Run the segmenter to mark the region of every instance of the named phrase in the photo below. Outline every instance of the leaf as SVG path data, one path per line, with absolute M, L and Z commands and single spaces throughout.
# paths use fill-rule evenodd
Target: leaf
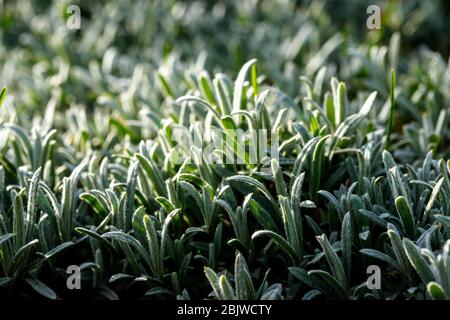
M 422 223 L 425 224 L 427 218 L 429 213 L 433 207 L 434 203 L 436 200 L 444 182 L 444 178 L 442 177 L 436 184 L 433 189 L 432 193 L 425 209 L 422 220 Z
M 416 229 L 415 224 L 414 218 L 410 208 L 407 203 L 405 198 L 402 196 L 400 196 L 395 199 L 395 204 L 396 208 L 401 220 L 401 222 L 406 234 L 410 237 L 415 238 Z
M 66 242 L 57 246 L 46 253 L 44 254 L 45 260 L 47 260 L 57 255 L 66 250 L 70 247 L 74 245 L 74 242 Z
M 10 233 L 2 235 L 0 237 L 0 246 L 5 242 L 14 237 L 14 234 L 13 233 Z
M 280 195 L 287 196 L 287 192 L 286 185 L 283 179 L 283 176 L 282 171 L 277 160 L 272 158 L 271 163 L 272 172 L 275 182 L 276 190 L 278 195 Z
M 226 300 L 233 300 L 237 299 L 235 297 L 234 291 L 232 287 L 227 278 L 223 275 L 222 274 L 219 278 L 219 286 L 221 290 L 223 299 Z
M 445 293 L 443 289 L 437 282 L 432 281 L 427 284 L 427 291 L 430 296 L 433 300 L 447 300 Z
M 303 269 L 298 267 L 289 267 L 288 269 L 291 274 L 311 288 L 317 289 L 319 290 L 326 295 L 335 296 L 336 291 L 334 291 L 332 287 L 325 283 L 317 277 Z
M 325 234 L 321 236 L 316 236 L 316 238 L 319 242 L 323 249 L 327 260 L 330 267 L 334 276 L 342 286 L 347 287 L 347 279 L 344 270 L 344 268 L 339 258 L 329 242 Z
M 148 215 L 144 215 L 144 224 L 146 235 L 147 240 L 152 263 L 152 267 L 154 274 L 159 278 L 157 279 L 162 279 L 164 272 L 164 268 L 160 250 L 159 243 L 156 231 L 153 222 Z M 145 209 L 141 206 L 140 210 L 142 211 Z
M 336 92 L 334 100 L 336 115 L 335 117 L 336 125 L 338 125 L 342 122 L 343 122 L 346 117 L 346 98 L 347 100 L 346 91 L 346 87 L 344 83 L 340 82 L 337 89 L 337 94 Z
M 302 188 L 305 176 L 305 173 L 301 173 L 300 175 L 295 178 L 291 191 L 290 198 L 290 205 L 294 213 L 300 216 L 301 212 L 301 198 Z
M 395 269 L 400 270 L 400 268 L 397 262 L 389 256 L 388 255 L 377 250 L 367 248 L 359 250 L 361 253 L 368 256 L 385 262 L 391 266 Z
M 227 178 L 227 181 L 243 183 L 255 188 L 268 198 L 267 199 L 271 201 L 271 202 L 275 202 L 269 191 L 267 189 L 262 183 L 255 179 L 251 177 L 240 175 L 237 175 Z
M 233 112 L 237 111 L 241 109 L 242 93 L 242 91 L 244 83 L 247 73 L 251 66 L 257 62 L 257 60 L 255 59 L 251 59 L 244 64 L 239 72 L 238 76 L 234 84 L 233 100 L 232 105 L 232 110 Z
M 309 275 L 313 275 L 318 277 L 331 288 L 335 293 L 334 295 L 339 298 L 343 300 L 347 298 L 347 296 L 345 288 L 332 276 L 327 272 L 322 270 L 312 270 L 308 272 Z
M 445 227 L 450 228 L 450 217 L 448 216 L 446 216 L 437 214 L 433 216 L 436 220 L 437 221 L 445 226 Z
M 150 180 L 154 189 L 155 189 L 157 195 L 167 197 L 164 181 L 157 168 L 153 161 L 153 160 L 145 158 L 145 157 L 139 154 L 135 154 L 135 156 Z
M 302 245 L 303 237 L 302 230 L 301 217 L 293 212 L 290 207 L 289 203 L 286 197 L 279 196 L 279 200 L 282 214 L 285 232 L 288 242 L 296 252 L 296 255 L 300 257 L 302 253 Z
M 352 223 L 350 213 L 351 212 L 347 212 L 344 217 L 341 230 L 342 250 L 342 257 L 344 269 L 349 280 L 351 277 L 352 243 Z
M 102 235 L 103 238 L 110 239 L 118 240 L 130 245 L 136 249 L 141 257 L 142 257 L 148 266 L 152 269 L 152 265 L 151 258 L 139 241 L 131 236 L 120 231 L 111 231 Z
M 240 252 L 236 257 L 235 262 L 235 280 L 236 296 L 238 300 L 253 300 L 255 295 L 255 290 L 253 285 L 248 267 L 244 257 Z
M 266 230 L 259 230 L 261 231 L 256 231 L 252 236 L 252 240 L 253 240 L 262 236 L 267 236 L 269 237 L 291 258 L 293 265 L 296 265 L 299 259 L 294 249 L 293 248 L 283 237 L 276 233 L 272 231 Z
M 214 96 L 210 85 L 210 80 L 208 75 L 206 72 L 202 72 L 199 77 L 199 81 L 200 87 L 204 96 L 206 97 L 209 103 L 214 104 L 215 102 Z
M 259 224 L 265 229 L 272 231 L 276 233 L 280 233 L 280 231 L 275 222 L 271 216 L 258 202 L 253 199 L 251 199 L 249 203 L 251 212 Z
M 374 91 L 368 97 L 361 108 L 360 113 L 366 116 L 368 115 L 372 107 L 377 95 L 377 93 L 378 92 Z
M 156 288 L 152 288 L 147 291 L 146 290 L 145 296 L 158 296 L 162 295 L 162 296 L 166 295 L 173 296 L 174 294 L 173 292 L 166 288 L 160 287 L 154 287 Z
M 261 295 L 260 300 L 282 300 L 282 293 L 283 289 L 282 285 L 278 283 L 271 286 Z
M 324 153 L 325 142 L 329 139 L 330 135 L 326 135 L 320 139 L 315 148 L 314 151 L 311 164 L 312 168 L 311 169 L 311 181 L 310 185 L 311 195 L 316 199 L 316 193 L 319 188 L 320 184 L 322 180 L 323 171 Z
M 133 162 L 129 168 L 128 173 L 126 185 L 126 191 L 124 219 L 125 226 L 126 230 L 130 230 L 132 223 L 132 218 L 134 211 L 134 198 L 136 189 L 137 179 L 138 162 Z
M 100 235 L 96 232 L 83 227 L 76 227 L 75 230 L 76 231 L 82 234 L 84 234 L 92 237 L 97 240 L 101 244 L 112 253 L 116 253 L 117 252 L 113 245 Z
M 34 239 L 23 246 L 19 249 L 13 257 L 8 268 L 8 272 L 6 273 L 10 274 L 11 272 L 15 272 L 16 274 L 21 271 L 21 267 L 19 269 L 20 263 L 30 252 L 33 248 L 39 241 L 38 239 Z
M 387 226 L 387 222 L 381 218 L 376 214 L 367 210 L 363 209 L 359 209 L 359 213 L 360 213 L 370 220 L 374 223 L 378 225 L 383 228 L 386 228 Z
M 336 197 L 329 192 L 324 190 L 321 190 L 317 193 L 328 199 L 333 208 L 335 209 L 339 216 L 341 220 L 343 219 L 344 215 L 344 211 L 341 205 Z
M 64 220 L 63 213 L 57 200 L 55 195 L 54 194 L 46 184 L 42 182 L 40 185 L 41 190 L 42 190 L 49 200 L 51 204 L 53 211 L 54 217 L 56 221 L 58 230 L 58 234 L 61 241 L 67 240 L 68 241 L 70 240 L 70 236 L 68 230 L 67 232 Z M 65 182 L 67 186 L 67 180 L 65 177 Z
M 40 168 L 35 171 L 32 177 L 29 185 L 28 192 L 27 216 L 26 223 L 26 234 L 25 239 L 31 240 L 34 230 L 34 226 L 36 222 L 37 203 L 36 202 L 39 183 L 39 178 L 41 169 Z
M 174 93 L 173 90 L 169 84 L 169 83 L 161 72 L 157 72 L 156 75 L 160 82 L 160 84 L 164 90 L 166 96 L 174 97 Z
M 30 278 L 26 278 L 25 280 L 36 292 L 45 297 L 52 300 L 56 300 L 57 296 L 55 292 L 50 288 L 46 285 L 37 279 Z
M 180 212 L 180 209 L 175 209 L 166 216 L 168 217 L 165 218 L 161 233 L 161 248 L 160 250 L 161 260 L 163 260 L 165 256 L 165 249 L 167 245 L 166 246 L 169 237 L 168 232 L 169 234 L 169 226 L 171 225 L 172 221 L 176 215 Z
M 293 177 L 297 177 L 302 171 L 306 160 L 311 153 L 314 149 L 320 138 L 318 137 L 314 137 L 314 138 L 308 141 L 303 147 L 296 159 L 294 164 L 293 173 L 292 171 Z
M 217 299 L 225 299 L 225 297 L 223 296 L 221 287 L 219 285 L 219 278 L 217 274 L 211 269 L 207 267 L 206 266 L 204 271 L 207 278 L 214 292 Z
M 1 107 L 3 103 L 3 99 L 4 101 L 7 93 L 8 93 L 8 89 L 7 91 L 6 87 L 3 87 L 2 91 L 0 93 L 0 107 Z
M 0 288 L 4 287 L 13 280 L 12 278 L 8 277 L 3 277 L 1 278 L 0 279 Z
M 220 106 L 221 114 L 224 115 L 229 115 L 231 112 L 231 106 L 230 97 L 225 83 L 223 77 L 218 77 L 216 74 L 216 78 L 213 81 L 214 88 L 216 95 L 219 108 Z
M 413 242 L 406 238 L 402 240 L 408 258 L 412 265 L 419 275 L 425 284 L 426 284 L 434 280 L 434 277 L 430 267 L 426 262 L 424 258 L 421 254 L 419 250 Z
M 407 276 L 409 271 L 409 265 L 408 258 L 406 254 L 405 249 L 400 238 L 397 233 L 397 232 L 390 228 L 387 232 L 392 244 L 392 247 L 400 268 L 404 276 Z
M 212 105 L 211 105 L 206 101 L 200 98 L 193 96 L 188 95 L 178 98 L 176 101 L 177 104 L 181 104 L 183 102 L 189 102 L 193 101 L 198 103 L 201 106 L 205 107 L 206 110 L 211 112 L 218 123 L 221 124 L 221 118 L 219 113 L 214 109 Z

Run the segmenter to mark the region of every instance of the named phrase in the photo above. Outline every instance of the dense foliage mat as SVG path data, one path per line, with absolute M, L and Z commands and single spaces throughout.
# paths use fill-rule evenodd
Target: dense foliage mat
M 367 2 L 301 1 L 233 1 L 213 2 L 163 0 L 103 2 L 79 1 L 82 14 L 81 30 L 69 30 L 66 25 L 68 1 L 0 1 L 0 86 L 0 157 L 0 295 L 17 297 L 133 299 L 450 299 L 450 135 L 449 6 L 447 1 L 383 1 L 382 30 L 370 31 L 365 28 Z M 367 287 L 368 267 L 375 265 L 381 269 L 381 290 Z M 81 273 L 81 290 L 67 287 L 70 266 L 78 266 Z M 255 160 L 252 148 L 263 140 L 272 145 L 267 157 Z M 244 132 L 243 149 L 232 132 Z M 218 136 L 226 142 L 208 149 Z M 234 160 L 220 163 L 224 155 Z M 269 133 L 268 142 L 258 134 Z M 174 137 L 181 131 L 183 142 Z

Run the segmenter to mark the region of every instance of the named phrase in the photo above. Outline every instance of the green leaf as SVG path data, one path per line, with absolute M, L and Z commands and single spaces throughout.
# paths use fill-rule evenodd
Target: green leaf
M 156 194 L 160 196 L 167 196 L 164 181 L 157 168 L 153 161 L 153 160 L 145 158 L 145 157 L 139 154 L 135 154 L 135 156 L 143 169 L 147 175 L 151 182 Z
M 271 216 L 258 202 L 253 199 L 251 199 L 249 203 L 251 212 L 259 224 L 265 229 L 272 231 L 276 233 L 280 233 L 280 231 L 275 222 Z
M 437 282 L 432 281 L 427 284 L 427 291 L 430 296 L 433 300 L 447 300 L 445 293 L 443 289 Z
M 394 229 L 389 229 L 387 232 L 392 244 L 392 247 L 400 268 L 404 276 L 408 276 L 409 270 L 409 265 L 408 258 L 406 254 L 405 249 L 399 236 L 396 231 L 392 230 Z
M 397 211 L 400 216 L 401 221 L 403 228 L 405 231 L 406 235 L 412 238 L 415 238 L 416 229 L 415 224 L 414 217 L 408 204 L 403 196 L 400 196 L 395 199 L 395 204 Z
M 14 237 L 14 234 L 13 233 L 10 233 L 2 235 L 0 237 L 0 246 L 5 242 Z
M 366 248 L 367 249 L 362 249 L 359 251 L 363 254 L 368 256 L 385 262 L 391 266 L 395 269 L 400 270 L 400 268 L 397 262 L 392 258 L 386 254 L 381 252 L 377 250 Z
M 255 290 L 253 285 L 248 267 L 244 257 L 240 252 L 236 257 L 235 262 L 235 280 L 236 296 L 238 300 L 253 300 L 255 297 Z
M 319 277 L 323 282 L 330 286 L 331 290 L 335 292 L 334 296 L 338 297 L 338 298 L 343 300 L 347 298 L 347 296 L 345 288 L 331 275 L 327 272 L 322 270 L 312 270 L 308 272 L 308 275 L 311 275 Z
M 31 278 L 26 278 L 25 280 L 36 292 L 45 297 L 52 300 L 56 300 L 57 296 L 55 292 L 50 288 L 46 285 L 37 279 Z
M 334 276 L 342 286 L 347 287 L 347 279 L 344 270 L 344 268 L 339 258 L 331 245 L 328 240 L 325 234 L 321 236 L 316 236 L 316 238 L 319 242 L 324 251 L 326 258 Z
M 377 93 L 378 92 L 374 91 L 368 97 L 361 108 L 359 112 L 365 116 L 367 116 L 369 113 L 372 107 L 377 95 Z
M 225 298 L 222 293 L 222 290 L 219 284 L 219 278 L 217 274 L 211 269 L 207 267 L 206 266 L 204 271 L 207 278 L 214 292 L 217 299 L 225 299 Z
M 53 211 L 54 217 L 56 221 L 58 230 L 58 234 L 60 238 L 61 241 L 68 241 L 70 240 L 70 236 L 68 230 L 67 232 L 66 226 L 64 220 L 63 213 L 58 202 L 55 195 L 45 183 L 41 182 L 40 185 L 41 190 L 42 190 L 49 200 L 51 204 Z M 65 178 L 66 185 L 68 180 L 66 179 Z
M 156 231 L 153 222 L 148 215 L 145 215 L 143 220 L 150 254 L 152 263 L 152 267 L 154 274 L 159 278 L 157 279 L 162 279 L 164 272 L 163 259 L 162 261 L 161 254 L 159 244 Z M 139 210 L 143 211 L 145 210 L 142 206 Z
M 370 220 L 374 223 L 378 225 L 383 228 L 386 228 L 387 226 L 387 222 L 381 218 L 376 214 L 370 211 L 363 209 L 359 209 L 359 213 L 360 213 Z
M 32 177 L 29 185 L 28 192 L 27 216 L 26 220 L 26 235 L 24 239 L 31 240 L 33 235 L 36 221 L 37 203 L 36 203 L 38 187 L 39 185 L 39 181 L 40 173 L 41 169 L 40 168 L 35 171 Z
M 339 295 L 336 295 L 337 291 L 332 288 L 332 287 L 316 276 L 299 267 L 288 267 L 289 271 L 292 275 L 311 288 L 317 289 L 326 295 L 335 297 L 339 299 Z
M 438 195 L 442 188 L 444 182 L 444 178 L 442 177 L 436 184 L 433 189 L 432 193 L 425 209 L 422 220 L 422 223 L 425 224 L 427 218 L 429 213 L 433 207 L 434 204 L 438 196 Z
M 425 284 L 426 284 L 434 280 L 433 273 L 431 269 L 415 244 L 410 240 L 404 237 L 403 243 L 407 256 L 412 265 L 419 275 Z
M 44 254 L 45 260 L 51 259 L 53 257 L 57 255 L 66 250 L 74 245 L 74 242 L 66 242 L 57 246 L 46 253 Z
M 256 231 L 252 236 L 252 240 L 253 240 L 262 236 L 268 236 L 291 258 L 293 265 L 297 264 L 299 259 L 296 252 L 293 248 L 283 237 L 276 233 L 272 231 L 266 230 L 259 230 L 261 231 Z
M 8 270 L 7 274 L 11 274 L 13 271 L 16 275 L 17 274 L 22 270 L 22 267 L 25 267 L 25 264 L 21 265 L 21 263 L 30 253 L 33 248 L 39 241 L 38 239 L 34 239 L 23 246 L 19 249 L 13 257 L 8 268 Z
M 335 116 L 336 125 L 338 125 L 342 122 L 343 122 L 346 117 L 346 107 L 347 109 L 346 102 L 347 98 L 346 93 L 346 88 L 344 83 L 340 82 L 337 89 L 337 94 L 336 92 L 334 103 L 335 104 L 336 118 Z
M 350 213 L 351 212 L 347 212 L 344 217 L 341 230 L 342 250 L 342 257 L 344 269 L 349 280 L 351 277 L 352 243 L 352 223 Z
M 233 288 L 232 287 L 227 278 L 223 275 L 222 274 L 219 278 L 219 286 L 224 300 L 234 300 L 236 299 Z
M 6 96 L 7 92 L 7 88 L 5 87 L 4 86 L 0 93 L 0 107 L 1 107 L 4 100 Z
M 295 178 L 291 191 L 290 198 L 290 205 L 293 211 L 296 215 L 300 216 L 301 212 L 301 196 L 304 179 L 305 177 L 305 173 L 301 173 L 300 175 Z
M 15 237 L 14 240 L 14 247 L 16 251 L 25 244 L 26 240 L 26 235 L 25 216 L 23 208 L 23 204 L 21 196 L 22 192 L 17 194 L 14 200 L 13 207 L 13 229 Z
M 267 199 L 274 203 L 275 202 L 269 191 L 267 189 L 262 183 L 255 179 L 254 178 L 242 175 L 237 175 L 227 178 L 227 181 L 232 182 L 236 182 L 246 184 L 254 188 L 255 188 L 268 198 Z
M 344 216 L 344 211 L 341 205 L 336 197 L 329 192 L 324 190 L 319 190 L 318 193 L 327 199 L 338 214 L 340 219 L 342 220 Z
M 141 257 L 142 257 L 150 269 L 152 269 L 152 262 L 151 258 L 139 241 L 133 237 L 120 231 L 111 231 L 102 235 L 102 237 L 108 239 L 112 239 L 120 241 L 130 245 L 136 249 Z
M 244 83 L 247 73 L 251 66 L 257 62 L 257 60 L 255 59 L 251 59 L 243 65 L 234 84 L 233 101 L 232 106 L 232 110 L 233 112 L 237 111 L 241 109 L 242 93 Z
M 8 277 L 3 277 L 1 278 L 0 279 L 0 288 L 4 287 L 13 280 L 12 278 Z
M 323 173 L 324 155 L 325 142 L 329 139 L 330 135 L 326 135 L 320 139 L 316 146 L 314 150 L 313 157 L 311 163 L 312 167 L 311 169 L 311 173 L 310 192 L 314 199 L 316 199 L 316 192 L 318 191 L 320 184 L 322 180 Z
M 286 197 L 280 196 L 279 195 L 279 199 L 284 226 L 285 232 L 288 242 L 296 252 L 296 255 L 300 257 L 302 253 L 302 245 L 303 237 L 302 230 L 301 217 L 293 212 Z
M 112 253 L 116 253 L 117 252 L 113 245 L 108 241 L 96 232 L 92 230 L 87 229 L 83 227 L 76 227 L 75 230 L 76 231 L 82 234 L 88 235 L 89 236 L 95 239 L 107 249 Z
M 277 160 L 272 158 L 271 162 L 271 166 L 272 172 L 275 182 L 276 189 L 278 195 L 287 196 L 287 192 L 286 185 L 283 179 L 283 176 L 282 171 Z
M 195 102 L 199 104 L 200 106 L 204 107 L 206 111 L 210 111 L 211 112 L 218 123 L 219 124 L 221 124 L 221 118 L 219 113 L 215 110 L 213 106 L 206 101 L 200 98 L 193 96 L 186 95 L 188 96 L 179 97 L 176 101 L 177 104 L 181 104 L 183 102 Z
M 7 123 L 6 125 L 5 123 L 5 128 L 9 128 L 15 135 L 26 151 L 27 154 L 29 158 L 30 164 L 34 165 L 33 164 L 33 161 L 35 161 L 33 158 L 33 148 L 31 143 L 29 139 L 23 130 L 15 124 Z
M 130 229 L 132 224 L 132 218 L 134 211 L 134 196 L 135 196 L 137 180 L 138 162 L 133 162 L 129 168 L 128 173 L 126 185 L 126 191 L 124 219 L 126 231 Z

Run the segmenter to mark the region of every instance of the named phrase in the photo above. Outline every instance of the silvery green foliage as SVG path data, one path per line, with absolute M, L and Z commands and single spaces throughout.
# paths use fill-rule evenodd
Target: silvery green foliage
M 114 3 L 81 5 L 83 27 L 75 32 L 65 28 L 63 0 L 44 5 L 33 2 L 4 2 L 0 11 L 0 75 L 1 83 L 0 106 L 0 296 L 32 296 L 39 294 L 48 299 L 70 298 L 80 294 L 93 298 L 202 299 L 450 299 L 450 241 L 450 128 L 450 65 L 448 59 L 431 49 L 410 50 L 414 43 L 426 41 L 420 34 L 435 31 L 437 18 L 445 20 L 446 1 L 435 1 L 433 5 L 416 0 L 412 6 L 388 6 L 385 13 L 388 32 L 365 41 L 366 36 L 338 33 L 335 22 L 358 8 L 334 8 L 331 1 L 315 1 L 307 4 L 285 1 L 200 2 L 127 0 Z M 245 147 L 256 146 L 262 141 L 258 133 L 265 130 L 280 140 L 273 157 L 254 163 L 251 148 L 238 148 L 238 138 L 231 133 L 240 130 L 246 133 Z M 179 145 L 173 138 L 178 129 L 188 141 L 203 137 L 225 141 L 210 154 L 201 151 L 209 145 Z M 68 265 L 79 265 L 82 277 L 81 292 L 64 289 Z M 368 290 L 366 269 L 376 263 L 382 270 L 382 291 Z M 418 25 L 391 21 L 395 17 L 414 15 L 423 17 Z M 232 154 L 233 163 L 209 163 L 206 156 L 221 157 Z M 443 38 L 437 50 L 448 53 L 449 41 Z M 188 147 L 188 154 L 179 154 L 180 147 Z M 345 23 L 356 30 L 353 19 Z

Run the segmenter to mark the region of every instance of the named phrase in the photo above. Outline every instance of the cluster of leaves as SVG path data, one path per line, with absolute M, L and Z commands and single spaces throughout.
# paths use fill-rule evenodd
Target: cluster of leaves
M 332 19 L 320 13 L 330 4 L 318 2 L 295 5 L 281 1 L 251 1 L 212 5 L 166 1 L 121 2 L 81 10 L 93 16 L 83 16 L 81 31 L 68 31 L 62 18 L 65 6 L 59 2 L 42 8 L 33 3 L 3 4 L 0 57 L 2 81 L 9 86 L 0 93 L 0 240 L 0 295 L 21 296 L 39 295 L 52 299 L 78 296 L 111 299 L 173 298 L 189 299 L 450 299 L 450 133 L 448 122 L 450 107 L 450 63 L 429 49 L 413 50 L 403 59 L 399 49 L 413 46 L 417 39 L 408 21 L 393 29 L 408 34 L 402 47 L 400 33 L 378 34 L 360 44 L 343 32 L 334 33 Z M 247 130 L 249 138 L 245 145 L 258 145 L 258 130 L 265 130 L 280 136 L 277 157 L 255 164 L 248 148 L 237 148 L 235 139 L 213 151 L 216 156 L 232 153 L 234 165 L 207 162 L 204 153 L 194 147 L 181 163 L 173 133 L 181 127 L 192 136 L 212 136 L 216 131 Z M 386 17 L 394 16 L 398 10 L 417 13 L 425 26 L 435 9 L 427 11 L 419 2 L 410 7 L 388 6 Z M 382 271 L 382 289 L 370 290 L 366 285 L 368 265 L 378 264 Z M 81 291 L 67 289 L 68 266 L 79 265 L 82 278 Z M 220 70 L 210 74 L 207 61 Z M 259 58 L 242 63 L 246 56 Z M 247 42 L 248 30 L 255 30 Z

